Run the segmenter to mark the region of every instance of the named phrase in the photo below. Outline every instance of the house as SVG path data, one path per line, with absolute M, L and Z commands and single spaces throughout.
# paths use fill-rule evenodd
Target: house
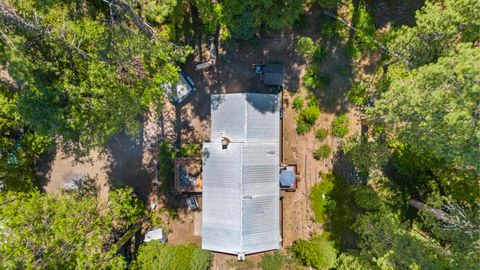
M 244 93 L 212 95 L 211 116 L 211 141 L 203 143 L 203 187 L 202 220 L 202 248 L 223 253 L 236 254 L 241 258 L 246 254 L 255 253 L 270 250 L 279 249 L 281 244 L 280 227 L 279 177 L 280 151 L 279 143 L 280 139 L 280 103 L 277 95 L 272 94 Z

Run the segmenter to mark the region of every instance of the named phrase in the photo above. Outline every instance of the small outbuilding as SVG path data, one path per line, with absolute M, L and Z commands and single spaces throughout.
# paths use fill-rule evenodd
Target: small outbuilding
M 297 166 L 295 165 L 284 165 L 280 167 L 279 181 L 281 190 L 288 191 L 295 191 L 297 186 L 298 177 L 297 172 Z
M 159 228 L 148 231 L 145 235 L 144 242 L 149 242 L 153 240 L 156 240 L 161 242 L 164 243 L 167 241 L 167 236 L 164 232 L 162 228 Z
M 285 69 L 283 64 L 267 64 L 263 69 L 263 81 L 265 85 L 270 86 L 276 86 L 283 87 L 284 85 L 284 77 Z
M 180 72 L 178 81 L 175 83 L 166 83 L 162 85 L 168 97 L 173 104 L 178 104 L 182 102 L 184 100 L 192 93 L 196 91 L 196 89 L 192 80 L 192 79 L 183 72 Z
M 174 166 L 175 174 L 174 185 L 176 193 L 202 193 L 202 162 L 201 158 L 189 157 L 179 157 L 175 159 L 175 168 Z

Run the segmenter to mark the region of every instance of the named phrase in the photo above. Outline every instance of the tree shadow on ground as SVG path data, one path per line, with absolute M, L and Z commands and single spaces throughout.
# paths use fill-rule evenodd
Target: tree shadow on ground
M 146 200 L 152 191 L 152 179 L 154 179 L 155 171 L 155 164 L 150 163 L 144 164 L 144 154 L 143 150 L 144 146 L 143 139 L 143 132 L 141 132 L 136 137 L 132 138 L 124 134 L 117 135 L 108 141 L 103 154 L 106 155 L 108 165 L 104 169 L 108 176 L 109 184 L 112 188 L 116 188 L 128 186 L 132 187 L 140 198 Z
M 355 221 L 355 217 L 362 211 L 355 205 L 351 188 L 359 181 L 356 177 L 354 166 L 347 156 L 344 155 L 342 151 L 338 151 L 332 160 L 333 164 L 333 187 L 330 193 L 330 198 L 333 202 L 334 207 L 329 207 L 327 211 L 328 221 L 325 225 L 325 230 L 330 233 L 340 250 L 344 251 L 356 248 L 356 244 L 358 240 L 358 236 L 353 230 L 352 225 Z
M 314 71 L 314 75 L 320 83 L 320 86 L 310 90 L 318 99 L 321 110 L 328 113 L 334 113 L 341 114 L 347 111 L 349 102 L 347 98 L 347 93 L 352 85 L 354 77 L 353 66 L 353 60 L 348 51 L 348 40 L 352 38 L 353 33 L 349 32 L 349 37 L 346 42 L 338 35 L 339 21 L 324 14 L 322 9 L 318 7 L 314 7 L 318 15 L 312 18 L 310 23 L 317 26 L 313 32 L 306 34 L 314 39 L 320 48 L 327 54 L 319 59 L 315 57 L 309 65 Z
M 377 29 L 385 27 L 389 23 L 397 27 L 404 25 L 411 26 L 415 26 L 415 12 L 421 8 L 424 4 L 425 0 L 391 0 L 385 1 L 371 0 L 367 0 L 366 3 L 367 10 L 371 15 L 373 19 L 375 25 Z
M 43 191 L 45 187 L 49 182 L 50 180 L 53 163 L 55 161 L 55 157 L 57 149 L 56 143 L 52 143 L 52 145 L 48 148 L 46 152 L 41 155 L 35 161 L 34 168 L 36 184 Z

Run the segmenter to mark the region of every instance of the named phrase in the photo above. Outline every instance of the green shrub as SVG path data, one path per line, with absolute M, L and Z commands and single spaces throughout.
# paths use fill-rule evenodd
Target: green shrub
M 319 86 L 324 87 L 324 88 L 329 86 L 331 82 L 331 78 L 330 74 L 322 74 L 318 76 L 318 80 Z
M 305 123 L 311 126 L 313 126 L 320 115 L 320 111 L 318 107 L 314 106 L 308 106 L 308 107 L 304 109 L 301 113 L 301 116 Z
M 326 49 L 322 47 L 318 46 L 315 51 L 313 55 L 313 60 L 318 63 L 321 63 L 328 55 L 328 53 Z
M 313 155 L 316 160 L 324 159 L 329 157 L 331 153 L 331 149 L 329 145 L 325 144 L 324 144 L 320 146 L 314 151 Z
M 321 84 L 317 74 L 318 72 L 318 67 L 314 65 L 308 67 L 303 78 L 305 87 L 312 90 L 313 89 L 318 88 Z
M 191 157 L 200 156 L 201 154 L 201 149 L 199 144 L 181 144 L 180 149 L 179 155 L 182 157 Z
M 338 116 L 333 120 L 332 125 L 332 132 L 334 136 L 342 138 L 346 136 L 347 135 L 349 131 L 348 127 L 349 121 L 348 116 L 345 114 Z
M 304 101 L 302 97 L 298 96 L 296 96 L 293 101 L 293 108 L 297 111 L 301 110 L 302 108 L 303 110 L 304 105 Z
M 321 128 L 319 129 L 317 129 L 315 133 L 315 137 L 319 140 L 322 141 L 326 139 L 328 135 L 328 133 L 329 133 L 327 129 Z
M 311 126 L 306 123 L 301 117 L 297 117 L 296 122 L 296 132 L 301 135 L 302 135 L 310 131 L 311 127 Z
M 322 36 L 322 37 L 326 39 L 330 39 L 334 37 L 336 35 L 338 35 L 339 30 L 341 30 L 345 26 L 339 22 L 335 19 L 327 16 L 322 16 L 319 20 L 319 32 Z
M 305 37 L 301 37 L 297 42 L 295 46 L 295 48 L 299 54 L 300 54 L 306 58 L 310 59 L 313 55 L 314 54 L 317 47 L 313 40 L 309 37 L 303 36 Z
M 174 220 L 178 218 L 179 216 L 178 210 L 173 208 L 166 208 L 166 211 L 169 217 L 169 218 Z
M 307 106 L 313 106 L 318 107 L 319 105 L 317 97 L 312 93 L 310 91 L 307 97 Z
M 334 267 L 336 263 L 336 256 L 337 251 L 334 247 L 334 242 L 328 240 L 325 233 L 321 235 L 316 235 L 310 240 L 306 240 L 300 239 L 295 242 L 290 249 L 293 253 L 305 266 L 309 266 L 313 267 L 317 269 L 330 269 Z
M 333 175 L 323 175 L 321 182 L 316 184 L 312 187 L 311 192 L 309 197 L 310 199 L 311 207 L 315 215 L 315 220 L 320 223 L 327 221 L 327 210 L 335 206 L 335 202 L 330 199 L 330 194 L 334 187 Z
M 360 58 L 362 54 L 357 45 L 352 42 L 348 42 L 346 47 L 347 55 L 352 58 L 355 59 L 356 59 Z
M 164 223 L 160 212 L 156 211 L 153 211 L 151 214 L 150 220 L 151 222 L 151 226 L 154 228 L 163 227 L 164 225 Z
M 350 101 L 359 106 L 364 104 L 367 102 L 368 98 L 366 87 L 364 83 L 356 82 L 358 83 L 353 84 L 350 90 L 348 91 L 347 96 Z
M 368 210 L 374 211 L 379 209 L 381 205 L 381 203 L 376 193 L 371 187 L 367 186 L 360 186 L 353 189 L 354 200 L 356 205 L 363 209 Z

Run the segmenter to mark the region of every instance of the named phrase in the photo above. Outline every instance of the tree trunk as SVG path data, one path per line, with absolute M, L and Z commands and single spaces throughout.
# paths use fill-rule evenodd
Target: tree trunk
M 136 14 L 128 3 L 122 0 L 103 0 L 105 1 L 110 4 L 110 3 L 115 5 L 119 7 L 126 13 L 131 17 L 134 23 L 141 32 L 151 40 L 155 39 L 154 38 L 155 33 L 151 26 L 149 25 L 140 17 Z
M 0 83 L 4 85 L 8 88 L 13 91 L 18 92 L 20 91 L 20 87 L 18 83 L 12 78 L 7 68 L 1 65 L 0 66 Z
M 27 21 L 14 12 L 14 10 L 7 4 L 3 1 L 0 0 L 0 19 L 4 20 L 8 24 L 15 26 L 18 29 L 32 36 L 41 37 L 45 35 L 44 30 L 41 26 L 35 24 Z
M 15 13 L 13 8 L 4 2 L 5 1 L 0 0 L 0 20 L 7 22 L 5 23 L 14 27 L 19 31 L 24 33 L 32 39 L 37 39 L 37 42 L 42 42 L 48 38 L 52 38 L 68 51 L 77 52 L 81 56 L 88 59 L 88 54 L 77 47 L 71 46 L 64 38 L 58 37 L 51 37 L 50 33 L 42 26 L 29 21 L 21 17 Z
M 450 215 L 439 209 L 433 208 L 428 206 L 421 202 L 414 199 L 410 199 L 408 202 L 411 206 L 419 210 L 423 210 L 427 212 L 432 215 L 439 220 L 447 224 L 452 223 L 452 219 Z

